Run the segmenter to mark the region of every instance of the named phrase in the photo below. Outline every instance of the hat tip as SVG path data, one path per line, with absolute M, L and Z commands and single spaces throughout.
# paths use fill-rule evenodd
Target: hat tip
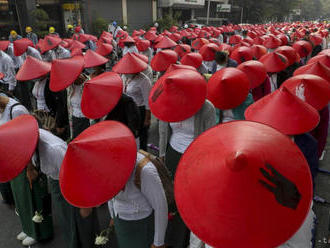
M 227 164 L 230 170 L 236 172 L 240 171 L 245 168 L 248 163 L 248 160 L 246 154 L 242 151 L 236 151 L 227 157 Z

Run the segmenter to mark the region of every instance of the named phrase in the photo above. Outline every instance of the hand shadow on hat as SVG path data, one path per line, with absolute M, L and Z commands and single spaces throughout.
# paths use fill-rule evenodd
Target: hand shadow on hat
M 262 174 L 268 181 L 260 180 L 259 179 L 259 183 L 270 192 L 274 194 L 276 201 L 281 205 L 295 210 L 297 207 L 301 199 L 301 195 L 296 186 L 296 185 L 281 174 L 270 165 L 266 163 L 266 167 L 271 173 L 267 172 L 263 167 L 259 169 Z

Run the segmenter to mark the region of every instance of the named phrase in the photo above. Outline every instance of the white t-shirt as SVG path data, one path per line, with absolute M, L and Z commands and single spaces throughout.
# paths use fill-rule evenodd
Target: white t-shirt
M 170 140 L 170 144 L 173 149 L 180 153 L 184 153 L 188 146 L 193 142 L 194 138 L 194 123 L 195 117 L 193 116 L 183 121 L 177 122 L 173 122 L 169 124 L 172 130 L 172 134 Z
M 25 114 L 29 114 L 28 110 L 22 105 L 20 104 L 13 107 L 12 107 L 13 105 L 18 103 L 17 101 L 11 98 L 9 98 L 9 101 L 5 108 L 4 112 L 2 113 L 0 113 L 0 125 L 4 124 L 9 121 L 11 120 L 10 116 L 10 112 L 12 112 L 12 119 L 13 119 L 21 115 Z

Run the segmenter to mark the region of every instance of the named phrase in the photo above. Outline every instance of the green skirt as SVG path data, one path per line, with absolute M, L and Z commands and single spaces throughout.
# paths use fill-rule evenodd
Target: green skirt
M 11 186 L 15 203 L 16 209 L 19 215 L 23 231 L 25 233 L 36 240 L 45 240 L 51 238 L 53 235 L 53 226 L 51 212 L 51 201 L 49 193 L 48 195 L 47 182 L 47 178 L 43 173 L 38 177 L 36 181 L 34 181 L 31 190 L 26 174 L 26 169 L 15 178 L 11 182 Z M 35 211 L 41 212 L 44 219 L 41 223 L 36 223 L 32 221 L 33 216 L 35 215 Z
M 53 201 L 55 209 L 55 214 L 58 218 L 59 223 L 66 243 L 68 248 L 90 248 L 94 247 L 95 237 L 100 233 L 99 226 L 96 209 L 94 208 L 92 213 L 87 217 L 83 219 L 80 215 L 79 209 L 69 204 L 64 198 L 60 190 L 59 184 L 59 180 L 54 180 L 50 178 L 49 181 Z
M 152 214 L 148 217 L 140 220 L 133 221 L 129 221 L 123 220 L 117 217 L 114 218 L 115 230 L 119 248 L 149 248 L 153 244 L 154 236 L 154 214 Z

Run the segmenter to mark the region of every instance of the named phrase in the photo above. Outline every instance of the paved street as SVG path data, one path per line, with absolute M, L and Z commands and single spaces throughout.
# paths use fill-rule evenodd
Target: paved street
M 18 218 L 15 214 L 14 211 L 9 209 L 1 203 L 0 206 L 0 248 L 11 248 L 22 247 L 20 243 L 16 240 L 16 236 L 21 230 Z M 324 241 L 328 235 L 330 204 L 315 203 L 314 206 L 318 219 L 318 223 L 316 237 L 316 248 L 330 248 L 330 244 L 325 244 Z M 317 176 L 316 190 L 316 194 L 330 202 L 330 175 L 319 173 L 318 178 Z M 65 248 L 65 244 L 61 236 L 56 218 L 54 219 L 55 231 L 54 239 L 49 242 L 42 244 L 38 244 L 32 247 L 35 248 Z M 108 225 L 109 217 L 107 206 L 102 206 L 98 211 L 101 227 L 104 228 Z M 322 161 L 320 161 L 320 168 L 330 170 L 330 139 L 328 139 L 327 152 Z M 154 120 L 150 132 L 150 143 L 157 144 L 158 137 L 157 126 Z M 116 248 L 114 237 L 112 237 L 111 243 L 106 247 Z

